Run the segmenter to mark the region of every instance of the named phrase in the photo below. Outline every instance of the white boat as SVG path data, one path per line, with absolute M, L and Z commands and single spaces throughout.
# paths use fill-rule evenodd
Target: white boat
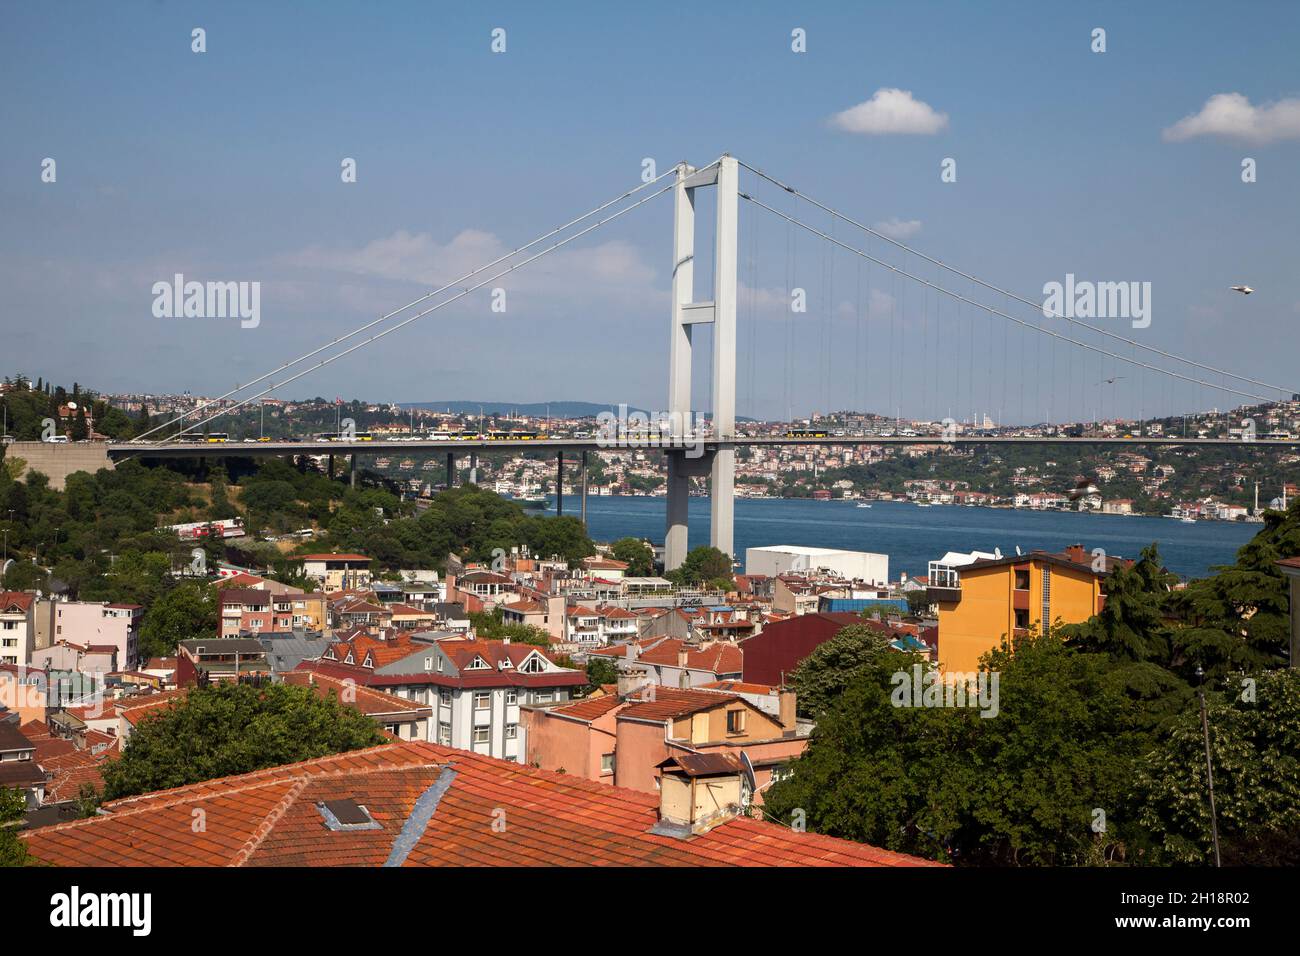
M 871 508 L 872 506 L 871 504 L 863 502 L 856 505 L 857 508 Z
M 916 506 L 923 508 L 927 508 L 931 506 L 931 504 L 926 502 L 915 502 Z
M 1185 515 L 1179 520 L 1183 523 L 1196 523 L 1197 519 L 1194 517 L 1189 515 Z

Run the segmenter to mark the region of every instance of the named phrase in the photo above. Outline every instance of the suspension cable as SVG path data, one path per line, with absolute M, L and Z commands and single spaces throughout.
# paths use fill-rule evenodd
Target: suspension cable
M 568 222 L 463 275 L 443 286 L 427 293 L 396 309 L 262 375 L 192 409 L 137 436 L 143 438 L 204 410 L 307 360 L 392 318 L 435 296 L 457 287 L 477 275 L 537 245 L 582 222 L 677 172 L 678 167 L 674 166 L 658 176 L 635 187 Z M 716 164 L 717 160 L 704 169 Z
M 738 159 L 740 165 L 782 189 L 839 219 L 891 244 L 987 289 L 1040 311 L 1048 318 L 1060 318 L 1069 323 L 1080 325 L 1092 331 L 1205 371 L 1218 373 L 1239 381 L 1291 395 L 1300 390 L 1274 385 L 1189 359 L 1121 335 L 1112 331 L 1048 309 L 1044 306 L 960 270 L 873 229 L 827 206 L 763 171 Z M 1251 393 L 1236 392 L 1245 396 Z
M 1025 329 L 1032 329 L 1075 346 L 1106 355 L 1139 367 L 1197 384 L 1207 385 L 1225 392 L 1265 402 L 1270 402 L 1276 399 L 1230 387 L 1225 384 L 1217 386 L 1172 370 L 1161 368 L 1139 360 L 1135 357 L 1129 358 L 1028 322 L 1014 316 L 933 284 L 926 280 L 868 255 L 861 250 L 832 238 L 814 227 L 781 212 L 742 192 L 741 197 L 784 220 L 847 250 L 888 268 L 896 274 L 975 306 L 985 311 L 1013 322 Z M 1222 374 L 1237 378 L 1229 373 Z

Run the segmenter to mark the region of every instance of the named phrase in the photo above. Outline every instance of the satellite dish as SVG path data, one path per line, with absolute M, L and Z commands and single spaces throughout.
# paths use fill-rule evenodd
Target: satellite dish
M 1020 546 L 1016 546 L 1015 549 L 1017 557 L 1018 556 L 1022 556 L 1022 552 Z
M 742 767 L 745 781 L 751 794 L 756 793 L 758 788 L 757 784 L 755 771 L 751 760 L 746 752 L 742 750 L 740 753 L 740 760 Z
M 76 402 L 68 402 L 67 405 L 68 409 L 76 410 L 78 406 Z

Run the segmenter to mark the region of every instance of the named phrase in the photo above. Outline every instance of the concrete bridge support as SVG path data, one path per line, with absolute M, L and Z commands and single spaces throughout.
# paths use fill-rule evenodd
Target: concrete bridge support
M 669 406 L 677 439 L 694 434 L 693 445 L 700 439 L 692 419 L 691 388 L 692 326 L 707 324 L 713 325 L 712 423 L 714 437 L 728 439 L 735 437 L 735 414 L 738 205 L 738 163 L 733 157 L 724 156 L 717 165 L 698 172 L 685 164 L 678 167 L 674 196 L 674 242 L 670 339 Z M 690 459 L 677 452 L 668 454 L 665 570 L 674 570 L 686 557 Z M 710 454 L 711 545 L 734 557 L 734 450 L 724 447 Z M 716 215 L 713 300 L 694 301 L 695 213 L 695 189 L 716 187 Z
M 75 472 L 84 471 L 92 474 L 102 468 L 113 469 L 115 463 L 109 458 L 107 444 L 98 442 L 58 443 L 29 441 L 9 443 L 3 446 L 5 460 L 20 459 L 26 464 L 19 478 L 38 471 L 49 478 L 51 489 L 65 490 L 67 477 Z

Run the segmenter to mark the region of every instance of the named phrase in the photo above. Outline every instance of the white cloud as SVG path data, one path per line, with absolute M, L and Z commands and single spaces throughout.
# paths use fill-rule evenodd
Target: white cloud
M 916 236 L 921 230 L 923 223 L 919 220 L 901 220 L 896 217 L 889 220 L 875 223 L 872 227 L 873 230 L 889 238 L 897 240 L 904 240 Z
M 1184 118 L 1161 132 L 1166 142 L 1181 142 L 1200 136 L 1216 136 L 1258 144 L 1265 144 L 1279 140 L 1300 138 L 1300 99 L 1292 98 L 1254 106 L 1245 95 L 1236 92 L 1217 94 L 1209 98 L 1199 112 Z
M 915 99 L 911 92 L 893 88 L 881 88 L 874 93 L 870 100 L 858 104 L 832 116 L 830 122 L 836 127 L 847 132 L 870 135 L 907 134 L 931 135 L 948 128 L 948 115 L 935 110 L 925 102 Z
M 511 251 L 494 233 L 466 228 L 445 243 L 426 233 L 415 234 L 402 230 L 352 248 L 308 247 L 288 257 L 290 265 L 366 278 L 411 283 L 431 288 L 443 286 Z M 643 260 L 637 247 L 623 240 L 613 240 L 598 245 L 565 247 L 503 276 L 493 284 L 542 296 L 567 305 L 574 299 L 584 300 L 596 296 L 627 301 L 652 299 L 664 291 L 656 288 L 656 271 Z M 463 285 L 476 284 L 539 252 L 542 245 L 475 275 Z

